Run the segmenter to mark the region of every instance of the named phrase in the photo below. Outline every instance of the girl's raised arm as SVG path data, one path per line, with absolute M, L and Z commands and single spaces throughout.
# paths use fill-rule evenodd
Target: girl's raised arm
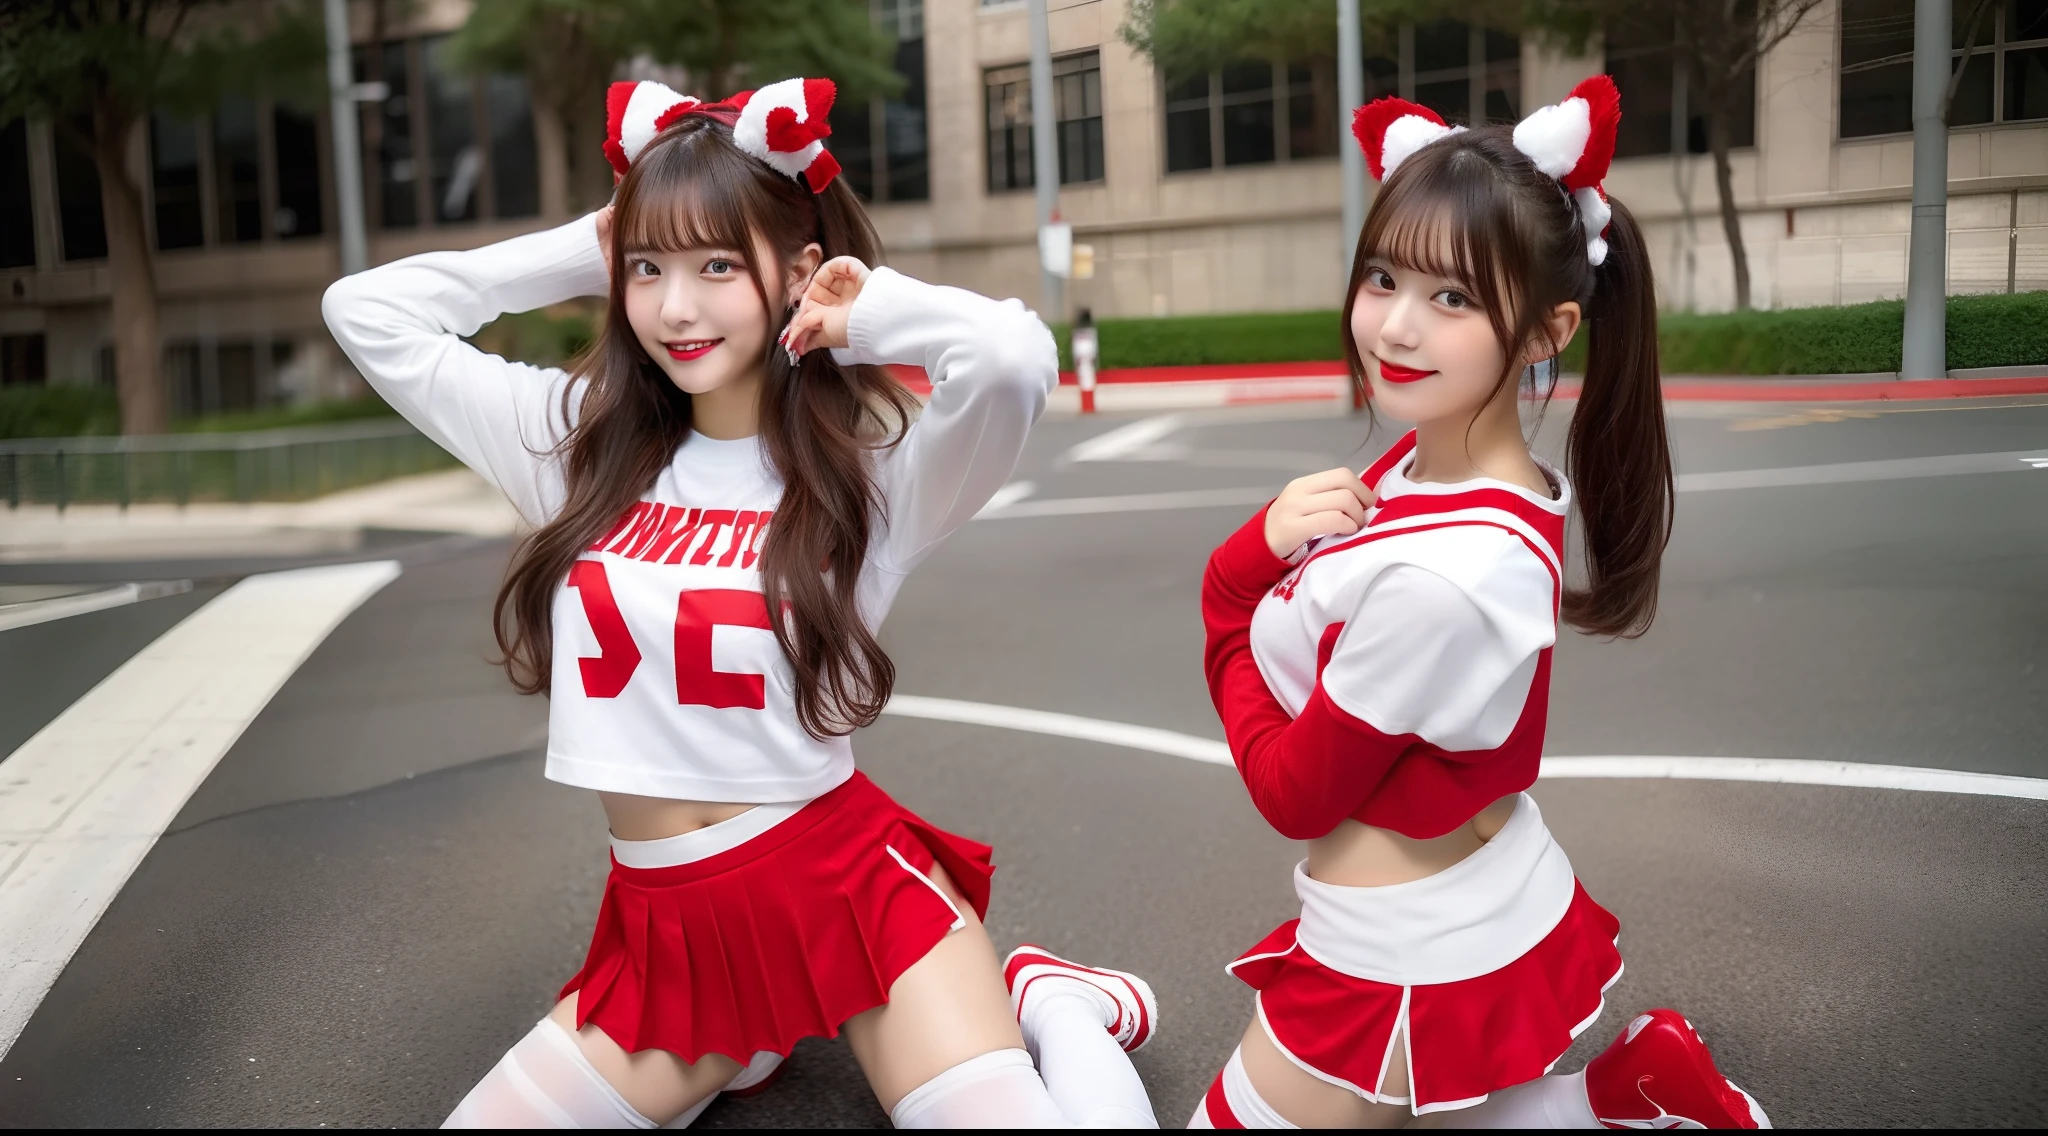
M 962 289 L 928 284 L 883 267 L 868 276 L 848 318 L 847 348 L 834 350 L 840 363 L 907 364 L 923 367 L 933 382 L 932 400 L 901 443 L 883 456 L 878 478 L 887 503 L 887 533 L 874 558 L 879 566 L 907 572 L 942 539 L 973 516 L 1012 475 L 1029 432 L 1058 380 L 1057 351 L 1050 330 L 1017 299 L 999 301 Z
M 473 250 L 423 253 L 344 278 L 329 286 L 322 303 L 324 318 L 340 346 L 374 389 L 424 433 L 502 490 L 529 523 L 543 523 L 560 503 L 562 479 L 549 453 L 567 430 L 575 409 L 573 396 L 565 407 L 563 396 L 574 380 L 564 371 L 511 362 L 480 350 L 463 339 L 502 314 L 527 311 L 580 296 L 605 294 L 610 283 L 592 215 L 568 224 Z

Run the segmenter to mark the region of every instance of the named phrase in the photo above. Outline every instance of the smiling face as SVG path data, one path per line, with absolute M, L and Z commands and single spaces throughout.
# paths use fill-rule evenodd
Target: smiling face
M 770 317 L 762 298 L 763 292 L 788 304 L 791 273 L 778 271 L 771 280 L 757 283 L 751 263 L 773 263 L 764 248 L 751 257 L 739 249 L 697 246 L 679 251 L 625 250 L 623 305 L 635 336 L 643 350 L 680 390 L 699 396 L 740 383 L 760 382 L 772 332 Z
M 1493 397 L 1501 379 L 1505 357 L 1494 326 L 1468 283 L 1396 264 L 1382 256 L 1369 258 L 1350 313 L 1350 330 L 1364 365 L 1375 407 L 1402 421 L 1421 422 L 1473 413 Z

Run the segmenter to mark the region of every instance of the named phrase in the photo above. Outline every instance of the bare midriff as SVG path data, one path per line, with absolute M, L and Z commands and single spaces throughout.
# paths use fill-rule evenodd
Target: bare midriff
M 608 820 L 611 834 L 618 839 L 635 841 L 656 840 L 686 834 L 736 817 L 756 807 L 751 803 L 693 801 L 658 798 L 606 792 L 599 792 Z
M 1448 834 L 1422 840 L 1346 818 L 1330 833 L 1308 843 L 1308 874 L 1313 880 L 1338 886 L 1375 887 L 1404 883 L 1434 875 L 1462 861 L 1497 835 L 1513 812 L 1516 794 L 1498 799 Z

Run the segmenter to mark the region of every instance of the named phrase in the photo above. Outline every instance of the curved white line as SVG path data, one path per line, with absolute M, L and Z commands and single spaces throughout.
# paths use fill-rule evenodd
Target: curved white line
M 1915 767 L 1827 761 L 1722 757 L 1620 755 L 1545 757 L 1539 777 L 1550 780 L 1601 778 L 1715 780 L 1925 791 L 2048 800 L 2048 779 Z M 1208 764 L 1234 765 L 1227 743 L 1166 730 L 1058 713 L 961 700 L 897 694 L 884 709 L 884 714 L 1010 729 L 1096 742 L 1176 756 Z

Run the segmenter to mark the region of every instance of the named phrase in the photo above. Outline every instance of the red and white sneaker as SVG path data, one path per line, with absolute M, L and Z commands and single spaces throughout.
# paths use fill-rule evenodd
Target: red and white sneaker
M 1584 1073 L 1587 1098 L 1597 1119 L 1609 1129 L 1707 1128 L 1712 1129 L 1771 1129 L 1769 1118 L 1753 1098 L 1720 1074 L 1706 1045 L 1687 1019 L 1672 1009 L 1654 1009 L 1636 1017 L 1608 1049 L 1589 1063 Z
M 1149 1041 L 1157 1028 L 1158 1010 L 1153 991 L 1145 980 L 1129 973 L 1079 964 L 1059 957 L 1036 945 L 1023 944 L 1005 959 L 1004 975 L 1014 1010 L 1022 1023 L 1029 1000 L 1073 989 L 1072 983 L 1079 983 L 1107 999 L 1114 1008 L 1114 1020 L 1105 1027 L 1126 1052 L 1135 1052 Z
M 784 1071 L 784 1059 L 774 1052 L 765 1050 L 755 1053 L 749 1063 L 720 1091 L 725 1095 L 738 1098 L 750 1097 L 766 1091 L 779 1079 Z

